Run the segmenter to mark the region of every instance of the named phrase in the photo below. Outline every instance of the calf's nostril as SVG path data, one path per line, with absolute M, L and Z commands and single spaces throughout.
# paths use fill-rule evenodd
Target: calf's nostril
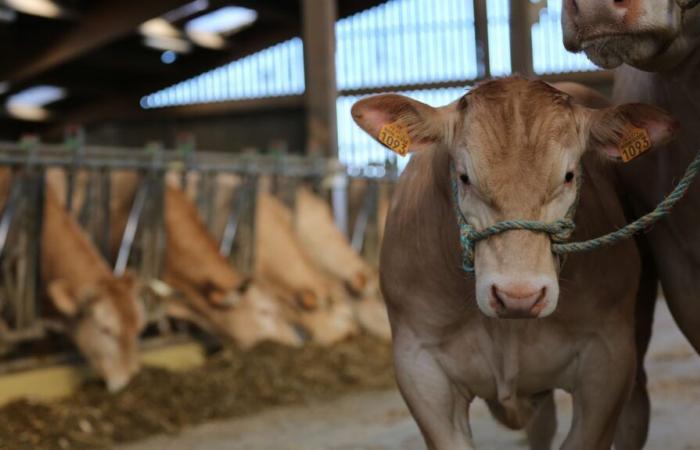
M 491 286 L 492 294 L 492 295 L 495 300 L 498 307 L 502 309 L 507 309 L 506 305 L 503 300 L 499 294 L 499 290 L 495 284 Z
M 547 288 L 545 285 L 540 291 L 536 304 L 540 302 L 546 296 Z
M 499 286 L 495 284 L 491 288 L 493 298 L 498 309 L 508 314 L 512 314 L 518 316 L 525 316 L 535 315 L 542 306 L 547 293 L 547 286 L 537 287 L 530 285 L 517 284 L 505 286 Z

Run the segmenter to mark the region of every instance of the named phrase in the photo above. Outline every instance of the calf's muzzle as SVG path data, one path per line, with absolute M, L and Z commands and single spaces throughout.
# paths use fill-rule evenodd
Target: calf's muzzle
M 494 309 L 497 315 L 502 318 L 537 318 L 546 305 L 547 286 L 543 285 L 525 282 L 517 283 L 493 284 L 491 290 L 494 303 Z

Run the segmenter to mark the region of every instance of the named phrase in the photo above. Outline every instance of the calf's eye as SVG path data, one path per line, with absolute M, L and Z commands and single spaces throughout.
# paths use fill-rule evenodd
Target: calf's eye
M 565 181 L 566 183 L 570 183 L 574 178 L 574 173 L 571 171 L 567 172 L 566 171 L 565 177 Z
M 468 185 L 470 184 L 470 180 L 467 174 L 461 174 L 459 178 L 460 178 L 460 180 L 464 185 Z

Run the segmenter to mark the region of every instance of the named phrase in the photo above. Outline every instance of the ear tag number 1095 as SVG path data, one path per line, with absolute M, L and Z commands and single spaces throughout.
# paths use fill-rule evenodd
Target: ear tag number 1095
M 394 123 L 387 124 L 382 127 L 379 134 L 379 141 L 393 151 L 404 157 L 408 153 L 411 143 L 411 139 L 405 127 L 398 122 L 392 122 Z
M 647 131 L 642 128 L 631 128 L 627 134 L 623 138 L 619 145 L 619 150 L 621 157 L 624 162 L 628 162 L 640 156 L 652 147 L 651 140 Z

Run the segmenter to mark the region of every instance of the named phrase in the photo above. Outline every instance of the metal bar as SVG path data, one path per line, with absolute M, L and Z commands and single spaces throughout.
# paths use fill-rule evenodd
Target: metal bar
M 215 200 L 219 190 L 219 185 L 217 181 L 218 177 L 218 171 L 208 174 L 206 183 L 205 184 L 206 192 L 205 190 L 206 200 L 204 203 L 204 208 L 202 212 L 202 216 L 209 229 L 212 230 L 215 212 Z
M 223 172 L 245 175 L 279 175 L 293 177 L 303 177 L 322 176 L 328 173 L 314 168 L 304 166 L 303 164 L 283 165 L 278 166 L 267 161 L 262 161 L 250 168 L 242 160 L 230 163 L 198 163 L 192 170 L 208 173 Z M 105 160 L 101 161 L 85 161 L 83 165 L 85 169 L 92 170 L 104 168 L 128 170 L 142 170 L 151 168 L 152 164 L 129 161 L 117 160 Z M 44 160 L 37 161 L 38 165 L 45 167 L 66 167 L 69 163 L 62 159 Z M 23 162 L 26 158 L 0 155 L 0 165 L 15 165 Z M 162 162 L 156 165 L 156 171 L 167 171 L 169 167 L 168 163 Z
M 142 242 L 141 249 L 141 276 L 145 279 L 149 279 L 156 278 L 160 276 L 164 246 L 163 220 L 164 186 L 162 178 L 158 172 L 152 172 L 148 180 L 149 184 L 148 198 L 144 210 L 141 237 Z
M 30 185 L 26 190 L 30 199 L 29 222 L 27 229 L 29 239 L 28 239 L 26 252 L 27 256 L 26 279 L 23 314 L 24 321 L 19 326 L 24 327 L 34 325 L 41 312 L 41 306 L 39 300 L 39 292 L 41 284 L 41 240 L 43 220 L 43 211 L 45 192 L 45 175 L 42 167 L 32 167 L 29 172 L 31 176 L 24 181 Z
M 145 279 L 157 278 L 160 274 L 161 238 L 159 232 L 159 225 L 163 214 L 162 207 L 162 172 L 157 170 L 157 166 L 162 163 L 162 150 L 159 143 L 155 143 L 148 146 L 147 150 L 151 157 L 151 167 L 146 181 L 148 188 L 142 211 L 140 217 L 142 218 L 140 275 Z
M 66 210 L 70 213 L 73 207 L 73 200 L 75 187 L 76 169 L 77 166 L 74 162 L 65 172 L 67 186 L 66 193 L 66 200 L 65 198 L 66 206 Z
M 111 257 L 110 238 L 111 232 L 110 225 L 111 213 L 110 209 L 111 197 L 111 173 L 104 167 L 100 172 L 100 191 L 101 215 L 100 219 L 101 225 L 101 236 L 99 240 L 102 252 L 102 253 L 108 261 Z
M 0 259 L 2 267 L 3 284 L 2 287 L 5 295 L 2 306 L 3 308 L 2 312 L 6 315 L 15 307 L 16 300 L 14 299 L 18 298 L 18 289 L 12 264 L 9 258 Z
M 351 245 L 358 253 L 362 253 L 364 245 L 367 228 L 370 219 L 374 212 L 376 212 L 378 195 L 378 186 L 375 180 L 369 180 L 367 186 L 367 190 L 364 196 L 361 208 L 357 215 L 353 228 L 353 232 L 351 240 Z
M 331 193 L 332 207 L 334 220 L 336 225 L 343 235 L 347 237 L 348 235 L 348 212 L 347 189 L 347 181 L 343 178 L 344 182 L 333 186 Z
M 249 191 L 248 195 L 251 200 L 245 206 L 240 218 L 237 234 L 240 236 L 238 242 L 243 244 L 238 247 L 235 257 L 236 266 L 245 273 L 252 273 L 254 269 L 255 259 L 255 254 L 254 250 L 256 234 L 255 234 L 257 211 L 257 202 L 254 200 L 257 199 L 259 181 L 259 177 L 254 175 L 248 178 L 249 187 Z
M 344 174 L 346 169 L 339 165 L 331 167 L 326 163 L 332 160 L 324 158 L 311 158 L 294 155 L 240 155 L 232 156 L 228 154 L 202 152 L 189 164 L 192 170 L 204 173 L 223 172 L 244 175 L 277 175 L 302 178 L 320 177 L 335 173 Z M 81 168 L 89 171 L 107 169 L 142 170 L 155 170 L 161 172 L 171 169 L 175 165 L 182 165 L 183 159 L 179 152 L 164 152 L 161 160 L 154 162 L 148 153 L 95 147 L 88 149 Z M 59 167 L 70 167 L 73 161 L 72 155 L 63 148 L 42 145 L 37 151 L 37 165 L 44 167 L 54 166 Z M 24 165 L 27 154 L 14 145 L 5 146 L 0 142 L 0 164 Z
M 164 262 L 164 258 L 166 243 L 165 225 L 164 221 L 165 207 L 165 185 L 164 174 L 161 172 L 154 172 L 154 193 L 152 197 L 154 212 L 154 216 L 151 225 L 153 232 L 153 245 L 155 249 L 154 263 L 152 277 L 160 277 Z
M 92 225 L 94 225 L 93 208 L 92 206 L 95 194 L 94 170 L 90 170 L 87 174 L 87 183 L 85 187 L 84 199 L 84 203 L 81 205 L 77 215 L 79 224 L 86 230 L 87 230 L 94 239 L 95 235 Z M 70 209 L 68 213 L 73 213 Z
M 248 204 L 249 193 L 252 189 L 250 187 L 250 181 L 249 181 L 237 191 L 235 195 L 230 213 L 227 220 L 221 240 L 219 250 L 220 254 L 228 258 L 231 255 L 233 243 L 235 239 L 242 216 Z
M 84 158 L 85 148 L 83 144 L 84 138 L 81 133 L 76 133 L 76 135 L 69 140 L 69 146 L 72 150 L 72 164 L 66 172 L 67 187 L 66 198 L 66 208 L 69 212 L 72 211 L 76 179 L 78 171 L 81 167 Z
M 7 245 L 7 239 L 17 211 L 18 205 L 22 199 L 23 189 L 23 180 L 19 177 L 14 177 L 10 194 L 0 217 L 0 258 L 3 254 Z
M 200 216 L 207 226 L 210 227 L 213 213 L 212 203 L 213 197 L 212 193 L 215 180 L 215 173 L 210 171 L 210 172 L 201 173 L 198 178 L 196 190 L 197 195 L 195 200 Z
M 150 184 L 149 179 L 143 181 L 134 199 L 125 228 L 114 269 L 114 275 L 121 276 L 124 274 L 133 245 L 138 227 L 149 192 Z

